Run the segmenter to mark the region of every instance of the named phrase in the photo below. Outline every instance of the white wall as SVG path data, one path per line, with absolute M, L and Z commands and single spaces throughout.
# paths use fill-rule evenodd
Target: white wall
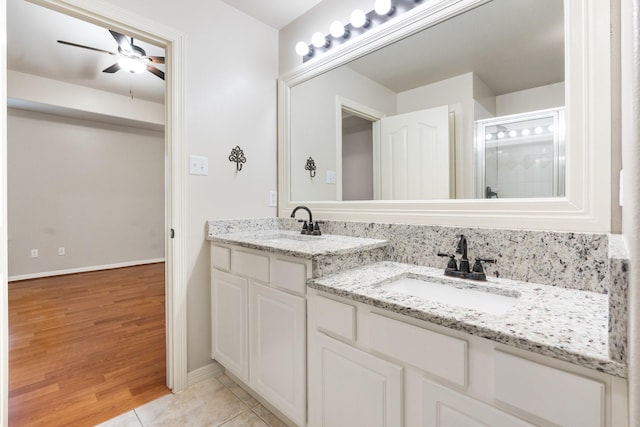
M 9 109 L 7 126 L 8 138 L 8 223 L 9 277 L 29 276 L 126 263 L 164 259 L 164 133 L 160 132 L 105 124 L 13 109 Z M 38 249 L 39 257 L 31 258 L 30 249 Z M 58 247 L 65 247 L 65 256 L 58 256 Z
M 396 114 L 396 93 L 346 67 L 340 67 L 294 87 L 291 91 L 291 142 L 291 200 L 297 201 L 318 200 L 336 200 L 336 184 L 326 184 L 326 171 L 337 171 L 336 134 L 337 130 L 336 119 L 336 96 L 342 97 L 374 110 L 390 115 Z M 309 156 L 313 158 L 317 167 L 317 176 L 311 179 L 304 167 Z
M 566 105 L 565 98 L 565 87 L 564 82 L 560 82 L 552 84 L 538 87 L 502 95 L 496 97 L 496 116 L 501 116 L 541 110 L 545 109 L 562 107 Z
M 185 139 L 186 153 L 204 156 L 209 158 L 209 176 L 189 175 L 186 181 L 187 267 L 188 372 L 210 363 L 209 245 L 205 238 L 205 222 L 210 219 L 276 216 L 276 208 L 268 207 L 269 190 L 276 190 L 276 123 L 276 85 L 278 57 L 278 34 L 276 30 L 242 13 L 219 0 L 186 0 L 178 2 L 163 2 L 161 7 L 153 0 L 108 0 L 113 4 L 184 33 L 185 41 Z M 236 173 L 234 164 L 227 159 L 231 151 L 237 144 L 243 149 L 247 160 L 241 172 Z

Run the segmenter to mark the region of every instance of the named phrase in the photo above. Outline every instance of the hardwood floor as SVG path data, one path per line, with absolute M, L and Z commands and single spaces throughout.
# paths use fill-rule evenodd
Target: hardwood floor
M 165 355 L 165 290 L 164 263 L 154 264 L 9 283 L 9 426 L 92 426 L 116 416 L 169 393 L 165 385 L 166 366 Z

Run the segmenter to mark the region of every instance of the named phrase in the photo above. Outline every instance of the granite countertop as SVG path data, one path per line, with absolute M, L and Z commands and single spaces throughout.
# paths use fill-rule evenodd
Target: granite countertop
M 319 236 L 303 235 L 299 232 L 274 229 L 247 231 L 213 234 L 207 235 L 207 240 L 227 244 L 232 244 L 248 248 L 277 253 L 307 259 L 311 259 L 317 256 L 328 255 L 344 255 L 387 246 L 387 240 L 324 234 Z
M 380 286 L 403 276 L 432 276 L 436 281 L 459 281 L 463 286 L 471 281 L 445 277 L 442 269 L 438 269 L 391 262 L 381 262 L 310 280 L 308 286 L 318 290 L 470 334 L 565 361 L 620 377 L 627 377 L 626 365 L 610 359 L 608 349 L 608 320 L 609 304 L 607 295 L 597 293 L 503 279 L 489 278 L 487 282 L 478 282 L 492 292 L 505 295 L 519 296 L 516 304 L 503 314 L 493 315 L 471 309 L 431 301 L 427 299 L 384 290 Z

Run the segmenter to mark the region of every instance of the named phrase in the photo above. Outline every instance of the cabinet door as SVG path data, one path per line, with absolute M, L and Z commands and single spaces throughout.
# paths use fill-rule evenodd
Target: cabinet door
M 320 379 L 318 385 L 321 388 L 313 393 L 320 398 L 320 420 L 317 424 L 327 427 L 343 426 L 358 427 L 385 427 L 402 426 L 403 422 L 402 376 L 403 372 L 402 368 L 333 339 L 318 333 L 316 337 L 318 341 L 319 357 L 315 360 L 319 363 Z
M 443 386 L 429 381 L 424 381 L 423 386 L 423 427 L 524 427 L 533 425 L 519 419 L 498 409 L 465 395 L 458 393 Z
M 221 363 L 224 367 L 243 380 L 248 381 L 249 372 L 248 353 L 247 293 L 248 285 L 247 280 L 233 275 L 213 270 L 211 282 L 211 297 L 212 347 L 212 357 Z
M 251 377 L 250 384 L 252 388 L 299 425 L 304 425 L 306 421 L 306 373 L 305 350 L 306 306 L 305 299 L 252 282 L 250 286 L 250 319 Z

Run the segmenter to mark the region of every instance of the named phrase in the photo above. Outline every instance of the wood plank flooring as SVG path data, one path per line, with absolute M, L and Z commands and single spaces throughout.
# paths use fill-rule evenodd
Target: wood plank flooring
M 164 263 L 14 282 L 9 285 L 9 425 L 14 427 L 29 426 L 93 426 L 169 393 L 166 387 L 165 316 L 165 288 Z

